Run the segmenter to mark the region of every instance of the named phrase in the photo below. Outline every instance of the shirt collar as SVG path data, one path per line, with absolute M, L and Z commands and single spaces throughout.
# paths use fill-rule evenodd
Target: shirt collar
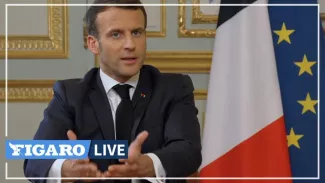
M 139 78 L 139 75 L 140 71 L 135 75 L 130 78 L 127 82 L 123 83 L 121 83 L 113 79 L 103 72 L 101 68 L 100 70 L 100 76 L 106 93 L 108 93 L 112 88 L 113 87 L 118 84 L 128 84 L 132 86 L 134 88 L 136 88 Z

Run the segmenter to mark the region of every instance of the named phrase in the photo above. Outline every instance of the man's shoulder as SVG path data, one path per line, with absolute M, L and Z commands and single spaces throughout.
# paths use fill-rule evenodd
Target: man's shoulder
M 181 73 L 174 73 L 160 72 L 156 67 L 148 65 L 147 65 L 143 68 L 147 70 L 152 73 L 151 74 L 153 81 L 155 85 L 159 85 L 165 87 L 169 87 L 176 88 L 184 86 L 191 88 L 193 87 L 193 84 L 191 79 L 188 75 Z
M 85 90 L 83 86 L 81 84 L 82 78 L 75 78 L 73 79 L 69 79 L 59 80 L 54 83 L 53 90 L 55 96 L 62 98 L 65 100 L 70 101 L 75 101 L 80 99 L 85 92 L 84 92 Z
M 81 87 L 81 84 L 82 78 L 71 78 L 69 79 L 57 80 L 54 85 L 54 88 L 63 88 L 65 89 L 70 88 L 68 89 L 72 88 L 74 88 L 78 89 L 76 88 Z
M 81 92 L 84 90 L 85 90 L 91 86 L 98 71 L 98 68 L 94 68 L 89 71 L 86 74 L 83 78 L 72 78 L 60 80 L 58 80 L 55 82 L 53 87 L 55 91 L 67 93 L 67 92 L 70 93 L 78 92 L 74 94 L 76 94 Z
M 182 85 L 192 85 L 192 81 L 190 77 L 187 75 L 179 73 L 163 73 L 162 72 L 160 81 L 165 85 L 169 85 L 173 87 L 178 87 Z

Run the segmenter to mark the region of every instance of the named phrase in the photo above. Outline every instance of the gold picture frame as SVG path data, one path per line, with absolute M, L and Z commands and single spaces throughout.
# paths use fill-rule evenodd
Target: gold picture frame
M 9 80 L 8 83 L 8 102 L 49 102 L 51 99 L 53 95 L 53 85 L 55 81 L 53 80 Z M 5 90 L 5 81 L 0 81 L 0 101 L 4 103 L 6 95 Z
M 160 31 L 147 31 L 146 35 L 148 36 L 146 37 L 165 37 L 166 35 L 166 6 L 161 6 L 160 9 L 161 9 L 160 22 Z M 162 4 L 166 4 L 166 0 L 160 0 L 161 5 Z
M 166 35 L 166 6 L 161 6 L 160 25 L 160 30 L 158 31 L 147 31 L 146 34 L 147 37 L 165 37 Z M 87 37 L 88 35 L 86 26 L 84 23 L 83 28 L 83 32 L 84 48 L 86 49 L 88 47 L 87 42 Z M 166 0 L 160 0 L 161 5 L 162 4 L 166 4 Z
M 212 57 L 212 52 L 204 51 L 199 51 L 195 52 L 191 51 L 177 51 L 179 52 L 173 51 L 148 51 L 146 57 L 145 63 L 157 67 L 161 72 L 184 73 L 209 73 L 211 65 Z M 99 57 L 95 56 L 94 60 L 95 64 L 95 67 L 99 67 Z
M 207 15 L 203 13 L 200 9 L 200 6 L 193 6 L 192 9 L 192 24 L 214 24 L 216 25 L 218 20 L 218 16 L 216 15 Z M 200 0 L 192 0 L 193 4 L 200 4 Z
M 36 59 L 45 58 L 45 59 L 52 58 L 67 58 L 69 54 L 68 21 L 68 10 L 67 6 L 48 6 L 48 25 L 49 35 L 22 35 L 8 36 L 8 58 L 29 59 Z M 5 58 L 5 35 L 0 36 L 0 58 Z M 66 4 L 68 0 L 46 0 L 50 4 Z
M 54 80 L 9 80 L 8 83 L 8 102 L 48 102 L 52 99 L 53 95 L 53 86 L 56 81 Z M 196 100 L 206 100 L 207 95 L 207 91 L 199 89 L 194 91 L 194 95 Z M 5 90 L 5 81 L 0 81 L 0 102 L 4 102 L 6 97 Z
M 181 6 L 187 3 L 186 2 L 185 0 L 178 0 L 179 4 L 180 4 L 178 7 L 178 36 L 182 38 L 214 38 L 216 33 L 216 29 L 187 29 L 186 26 L 186 6 Z

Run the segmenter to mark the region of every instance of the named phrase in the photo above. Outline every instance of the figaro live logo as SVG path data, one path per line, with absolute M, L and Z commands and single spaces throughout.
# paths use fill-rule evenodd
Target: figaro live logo
M 6 140 L 6 158 L 9 159 L 83 159 L 87 158 L 96 159 L 123 159 L 128 157 L 128 146 L 127 141 L 119 140 L 97 140 L 93 141 L 87 140 Z

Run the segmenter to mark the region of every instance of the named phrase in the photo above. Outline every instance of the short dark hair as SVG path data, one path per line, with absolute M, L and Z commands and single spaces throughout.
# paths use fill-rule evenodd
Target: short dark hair
M 94 37 L 98 38 L 98 30 L 96 26 L 96 23 L 97 15 L 102 12 L 111 7 L 122 8 L 120 9 L 136 10 L 140 9 L 144 15 L 145 19 L 145 29 L 147 26 L 147 14 L 144 7 L 145 6 L 137 6 L 91 6 L 86 13 L 85 17 L 84 18 L 84 22 L 85 22 L 88 34 L 89 35 L 96 36 Z M 95 0 L 93 4 L 142 4 L 140 0 Z

